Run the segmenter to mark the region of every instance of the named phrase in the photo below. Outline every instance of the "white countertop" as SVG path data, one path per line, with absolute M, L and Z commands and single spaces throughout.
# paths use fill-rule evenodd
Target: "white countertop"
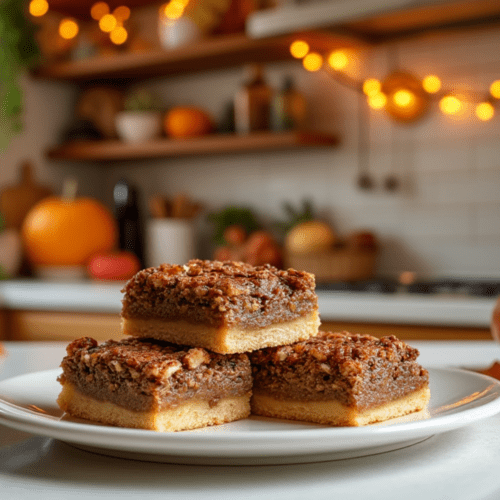
M 0 498 L 22 500 L 66 500 L 74 498 L 125 499 L 197 500 L 272 499 L 276 500 L 333 499 L 402 500 L 498 500 L 500 496 L 500 414 L 477 423 L 436 435 L 425 441 L 399 450 L 353 459 L 295 465 L 265 466 L 187 466 L 126 460 L 89 453 L 52 439 L 19 432 L 0 425 Z M 475 367 L 488 365 L 500 356 L 500 346 L 491 342 L 414 342 L 421 352 L 420 361 L 426 367 L 449 365 Z M 0 363 L 0 380 L 21 374 L 58 367 L 64 353 L 64 344 L 6 342 L 8 354 Z
M 342 292 L 318 291 L 319 306 L 320 314 L 323 320 L 337 321 L 370 322 L 448 326 L 464 326 L 488 328 L 495 299 L 464 296 L 434 296 L 399 294 L 380 294 L 360 292 Z M 121 309 L 122 289 L 124 282 L 114 283 L 86 281 L 76 282 L 46 282 L 31 280 L 14 280 L 0 282 L 0 306 L 8 309 L 119 313 Z

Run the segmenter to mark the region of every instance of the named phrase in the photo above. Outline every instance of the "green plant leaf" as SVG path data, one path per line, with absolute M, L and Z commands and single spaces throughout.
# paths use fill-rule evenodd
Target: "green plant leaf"
M 243 226 L 248 234 L 249 234 L 261 228 L 261 226 L 256 217 L 252 209 L 246 207 L 228 206 L 222 210 L 208 215 L 208 220 L 215 224 L 215 229 L 213 239 L 216 245 L 222 245 L 226 244 L 224 237 L 224 232 L 226 228 L 232 225 L 239 225 Z

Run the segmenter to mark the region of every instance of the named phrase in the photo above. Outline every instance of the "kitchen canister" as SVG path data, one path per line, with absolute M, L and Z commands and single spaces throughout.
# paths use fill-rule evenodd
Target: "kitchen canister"
M 148 220 L 146 235 L 146 265 L 149 267 L 155 267 L 163 263 L 182 265 L 191 259 L 195 258 L 195 229 L 192 221 L 180 218 L 157 218 Z

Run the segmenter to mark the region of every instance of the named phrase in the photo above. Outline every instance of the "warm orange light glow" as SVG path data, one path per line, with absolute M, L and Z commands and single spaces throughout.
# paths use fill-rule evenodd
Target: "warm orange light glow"
M 293 57 L 296 58 L 300 59 L 304 57 L 308 54 L 310 48 L 308 43 L 304 41 L 300 40 L 295 40 L 290 46 L 290 52 Z
M 331 53 L 328 58 L 328 63 L 332 69 L 339 71 L 346 68 L 349 63 L 349 57 L 343 50 L 338 50 Z
M 381 92 L 378 93 L 373 95 L 368 96 L 368 105 L 373 109 L 380 109 L 384 108 L 387 102 L 387 98 L 385 94 Z
M 323 63 L 323 58 L 320 54 L 312 52 L 308 54 L 307 54 L 303 60 L 303 65 L 306 70 L 312 72 L 318 71 L 322 67 Z
M 449 115 L 455 115 L 461 112 L 463 108 L 463 104 L 461 100 L 454 96 L 445 96 L 440 100 L 439 105 L 440 108 L 443 113 Z
M 105 2 L 96 2 L 91 8 L 90 12 L 93 19 L 99 21 L 104 15 L 109 14 L 110 10 L 109 5 Z
M 492 104 L 488 102 L 482 102 L 476 106 L 475 113 L 478 118 L 483 121 L 487 121 L 493 118 L 495 112 L 494 108 Z
M 59 27 L 59 33 L 61 37 L 68 40 L 76 37 L 79 31 L 79 27 L 75 20 L 68 18 L 61 20 Z
M 442 86 L 441 80 L 435 75 L 428 75 L 423 79 L 422 84 L 423 87 L 426 92 L 431 93 L 437 93 L 441 88 L 441 84 Z
M 113 30 L 110 34 L 110 39 L 114 44 L 119 45 L 124 44 L 128 37 L 128 33 L 127 31 L 124 27 L 120 26 L 119 26 Z
M 129 7 L 125 6 L 118 6 L 113 12 L 114 17 L 120 22 L 123 22 L 129 19 L 131 12 Z
M 411 106 L 415 103 L 416 98 L 415 94 L 411 91 L 406 89 L 402 89 L 395 92 L 392 97 L 394 104 L 402 108 L 407 108 Z
M 185 5 L 183 2 L 176 0 L 172 0 L 165 6 L 164 13 L 167 18 L 172 20 L 179 19 L 184 14 Z
M 380 93 L 381 87 L 381 83 L 379 80 L 375 79 L 367 79 L 363 84 L 363 92 L 368 96 L 374 96 Z
M 29 11 L 32 16 L 36 17 L 40 17 L 47 13 L 49 6 L 48 2 L 45 0 L 32 0 L 29 5 Z
M 497 99 L 500 99 L 500 80 L 497 80 L 493 82 L 490 87 L 490 92 L 493 97 Z
M 116 28 L 118 23 L 116 18 L 111 14 L 105 14 L 99 21 L 99 25 L 100 29 L 104 32 L 110 33 L 112 31 Z

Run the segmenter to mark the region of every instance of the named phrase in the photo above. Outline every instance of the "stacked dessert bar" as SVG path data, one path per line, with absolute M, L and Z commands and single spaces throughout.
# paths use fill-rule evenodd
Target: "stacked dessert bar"
M 109 341 L 99 345 L 91 338 L 79 339 L 70 344 L 62 364 L 63 372 L 59 379 L 63 387 L 57 403 L 70 415 L 114 425 L 151 429 L 161 431 L 176 431 L 224 423 L 248 417 L 251 413 L 272 417 L 303 420 L 331 425 L 362 425 L 420 410 L 427 404 L 429 397 L 428 374 L 416 361 L 419 352 L 393 337 L 379 339 L 369 336 L 319 332 L 320 323 L 314 276 L 303 271 L 279 270 L 269 265 L 255 267 L 242 263 L 193 260 L 183 266 L 167 265 L 142 270 L 125 285 L 122 314 L 122 332 L 129 337 L 119 341 Z

